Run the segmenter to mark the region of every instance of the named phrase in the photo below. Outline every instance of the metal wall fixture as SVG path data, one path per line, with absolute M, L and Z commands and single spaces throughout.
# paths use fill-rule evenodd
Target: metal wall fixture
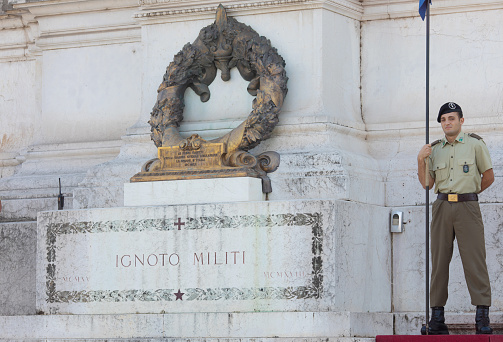
M 390 221 L 390 232 L 393 233 L 402 233 L 404 230 L 405 223 L 403 220 L 403 212 L 401 211 L 393 211 L 391 212 Z

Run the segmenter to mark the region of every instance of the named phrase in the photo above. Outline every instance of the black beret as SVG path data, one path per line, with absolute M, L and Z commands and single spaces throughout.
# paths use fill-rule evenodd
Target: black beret
M 457 104 L 453 102 L 448 102 L 441 106 L 438 115 L 437 120 L 440 124 L 440 120 L 442 115 L 447 113 L 456 112 L 460 113 L 460 118 L 464 117 L 463 116 L 462 110 L 460 106 Z

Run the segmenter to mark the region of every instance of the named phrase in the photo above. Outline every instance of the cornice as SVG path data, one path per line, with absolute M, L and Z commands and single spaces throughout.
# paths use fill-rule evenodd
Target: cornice
M 146 20 L 157 19 L 162 19 L 165 21 L 177 21 L 184 20 L 189 17 L 194 20 L 213 18 L 219 4 L 222 3 L 229 15 L 247 14 L 258 11 L 263 12 L 272 11 L 273 9 L 277 10 L 281 7 L 285 10 L 290 10 L 314 3 L 314 0 L 288 0 L 266 1 L 231 1 L 227 0 L 215 1 L 210 0 L 206 1 L 174 0 L 175 1 L 165 0 L 144 0 L 139 2 L 142 6 L 142 11 L 135 14 L 135 19 Z
M 224 6 L 228 14 L 235 16 L 282 12 L 293 11 L 297 11 L 309 9 L 324 9 L 350 17 L 354 19 L 361 19 L 363 12 L 363 8 L 358 0 L 278 0 L 260 1 L 250 0 L 246 1 L 226 0 L 221 0 L 217 1 L 211 0 L 202 1 L 186 0 L 140 0 L 141 11 L 135 14 L 135 19 L 156 23 L 161 22 L 173 22 L 187 20 L 212 19 L 217 8 L 221 2 Z
M 29 53 L 40 54 L 41 51 L 47 50 L 102 45 L 141 42 L 141 29 L 137 22 L 132 18 L 133 14 L 138 8 L 138 0 L 41 0 L 37 1 L 21 0 L 10 0 L 15 10 L 20 11 L 24 21 L 33 23 L 33 37 L 29 40 L 35 44 L 30 48 Z M 89 20 L 89 14 L 94 15 L 94 20 Z
M 224 5 L 227 9 L 229 5 L 240 5 L 241 7 L 256 6 L 269 6 L 273 4 L 280 4 L 300 2 L 310 2 L 313 0 L 267 0 L 263 1 L 247 0 L 139 0 L 138 4 L 144 8 L 149 7 L 153 8 L 158 7 L 168 8 L 169 7 L 175 8 L 186 7 L 201 7 L 201 8 L 209 6 L 211 7 L 216 6 L 220 4 Z
M 76 30 L 70 30 L 64 33 L 53 32 L 49 33 L 44 33 L 36 39 L 36 46 L 43 50 L 48 50 L 66 48 L 71 48 L 89 46 L 105 45 L 110 44 L 119 44 L 139 42 L 141 41 L 141 28 L 136 26 L 109 26 L 107 27 L 102 27 L 84 28 Z
M 329 0 L 324 2 L 324 8 L 331 11 L 357 20 L 361 20 L 363 15 L 364 9 L 360 1 L 354 0 L 339 0 L 335 1 Z
M 19 45 L 0 46 L 0 62 L 6 62 L 25 61 L 35 59 L 28 51 L 28 46 L 25 44 L 17 44 Z
M 418 0 L 412 0 L 287 0 L 271 0 L 267 1 L 247 0 L 237 1 L 233 0 L 139 0 L 140 12 L 135 13 L 135 19 L 149 21 L 153 23 L 164 22 L 172 22 L 184 20 L 212 19 L 218 5 L 222 3 L 230 14 L 236 16 L 322 8 L 354 19 L 363 21 L 418 17 Z M 503 0 L 435 0 L 431 8 L 431 15 L 437 15 L 503 9 Z
M 0 153 L 0 167 L 9 167 L 16 166 L 22 163 L 23 162 L 23 158 L 19 158 L 19 155 L 16 153 L 7 153 L 3 152 L 5 153 Z
M 28 52 L 30 42 L 29 37 L 29 29 L 26 22 L 23 22 L 21 15 L 8 14 L 0 17 L 0 62 L 5 62 L 24 61 L 32 58 Z
M 122 0 L 9 0 L 9 4 L 15 10 L 21 10 L 28 11 L 36 16 L 45 16 L 103 10 L 112 10 L 130 8 L 134 13 L 134 19 L 141 20 L 146 24 L 161 22 L 173 22 L 185 20 L 213 19 L 217 6 L 221 3 L 225 6 L 229 14 L 236 16 L 322 8 L 354 19 L 366 21 L 375 20 L 417 17 L 417 0 L 261 0 Z M 432 15 L 459 13 L 503 9 L 503 0 L 435 0 L 431 8 Z M 6 13 L 12 13 L 11 9 Z M 1 14 L 4 20 L 5 14 Z
M 48 16 L 53 15 L 90 12 L 102 10 L 113 10 L 129 8 L 138 8 L 138 0 L 40 0 L 36 1 L 16 0 L 9 0 L 14 9 L 22 9 L 27 10 L 36 15 L 46 15 Z
M 218 5 L 222 2 L 231 16 L 237 16 L 321 9 L 342 15 L 357 20 L 367 21 L 403 18 L 418 18 L 417 0 L 250 0 L 38 0 L 10 0 L 9 4 L 13 7 L 0 16 L 0 29 L 9 30 L 24 29 L 27 33 L 26 41 L 0 45 L 0 60 L 23 59 L 30 58 L 43 50 L 74 47 L 141 42 L 141 25 L 204 19 L 213 20 Z M 435 0 L 431 8 L 432 15 L 494 10 L 503 9 L 503 0 Z M 61 21 L 52 21 L 57 16 L 62 17 L 68 16 L 67 25 L 61 26 Z M 84 13 L 95 13 L 98 20 L 90 22 Z M 112 19 L 103 20 L 109 13 L 120 14 Z
M 28 160 L 54 158 L 75 158 L 86 157 L 91 155 L 99 158 L 108 156 L 112 157 L 116 156 L 120 152 L 121 142 L 120 140 L 114 140 L 110 141 L 102 141 L 79 143 L 75 143 L 53 144 L 32 146 L 24 153 L 19 156 Z
M 404 18 L 415 17 L 419 17 L 418 10 L 418 1 L 414 0 L 363 0 L 363 6 L 364 12 L 362 18 L 363 21 Z M 436 0 L 432 2 L 431 11 L 431 15 L 436 15 L 460 13 L 503 9 L 503 0 L 498 0 Z

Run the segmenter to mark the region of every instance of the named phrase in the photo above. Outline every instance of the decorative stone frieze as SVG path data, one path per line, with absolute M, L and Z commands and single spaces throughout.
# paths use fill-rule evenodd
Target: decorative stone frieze
M 363 9 L 359 1 L 353 0 L 280 0 L 258 1 L 237 1 L 233 0 L 207 1 L 186 1 L 180 0 L 176 1 L 164 0 L 145 0 L 139 2 L 142 7 L 142 11 L 135 14 L 135 19 L 146 20 L 178 21 L 187 19 L 194 20 L 211 18 L 221 2 L 232 16 L 280 12 L 296 10 L 317 9 L 326 9 L 354 19 L 360 19 L 363 12 Z
M 362 5 L 364 9 L 362 20 L 366 21 L 371 20 L 392 19 L 414 17 L 418 16 L 418 2 L 414 0 L 363 0 Z M 472 0 L 443 0 L 432 3 L 431 10 L 432 15 L 459 13 L 501 9 L 503 8 L 503 1 L 499 0 L 490 0 L 486 1 Z

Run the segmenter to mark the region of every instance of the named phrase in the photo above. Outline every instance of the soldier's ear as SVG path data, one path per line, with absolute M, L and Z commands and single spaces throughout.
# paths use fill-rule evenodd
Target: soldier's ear
M 460 118 L 460 123 L 463 124 L 464 122 L 464 118 Z

